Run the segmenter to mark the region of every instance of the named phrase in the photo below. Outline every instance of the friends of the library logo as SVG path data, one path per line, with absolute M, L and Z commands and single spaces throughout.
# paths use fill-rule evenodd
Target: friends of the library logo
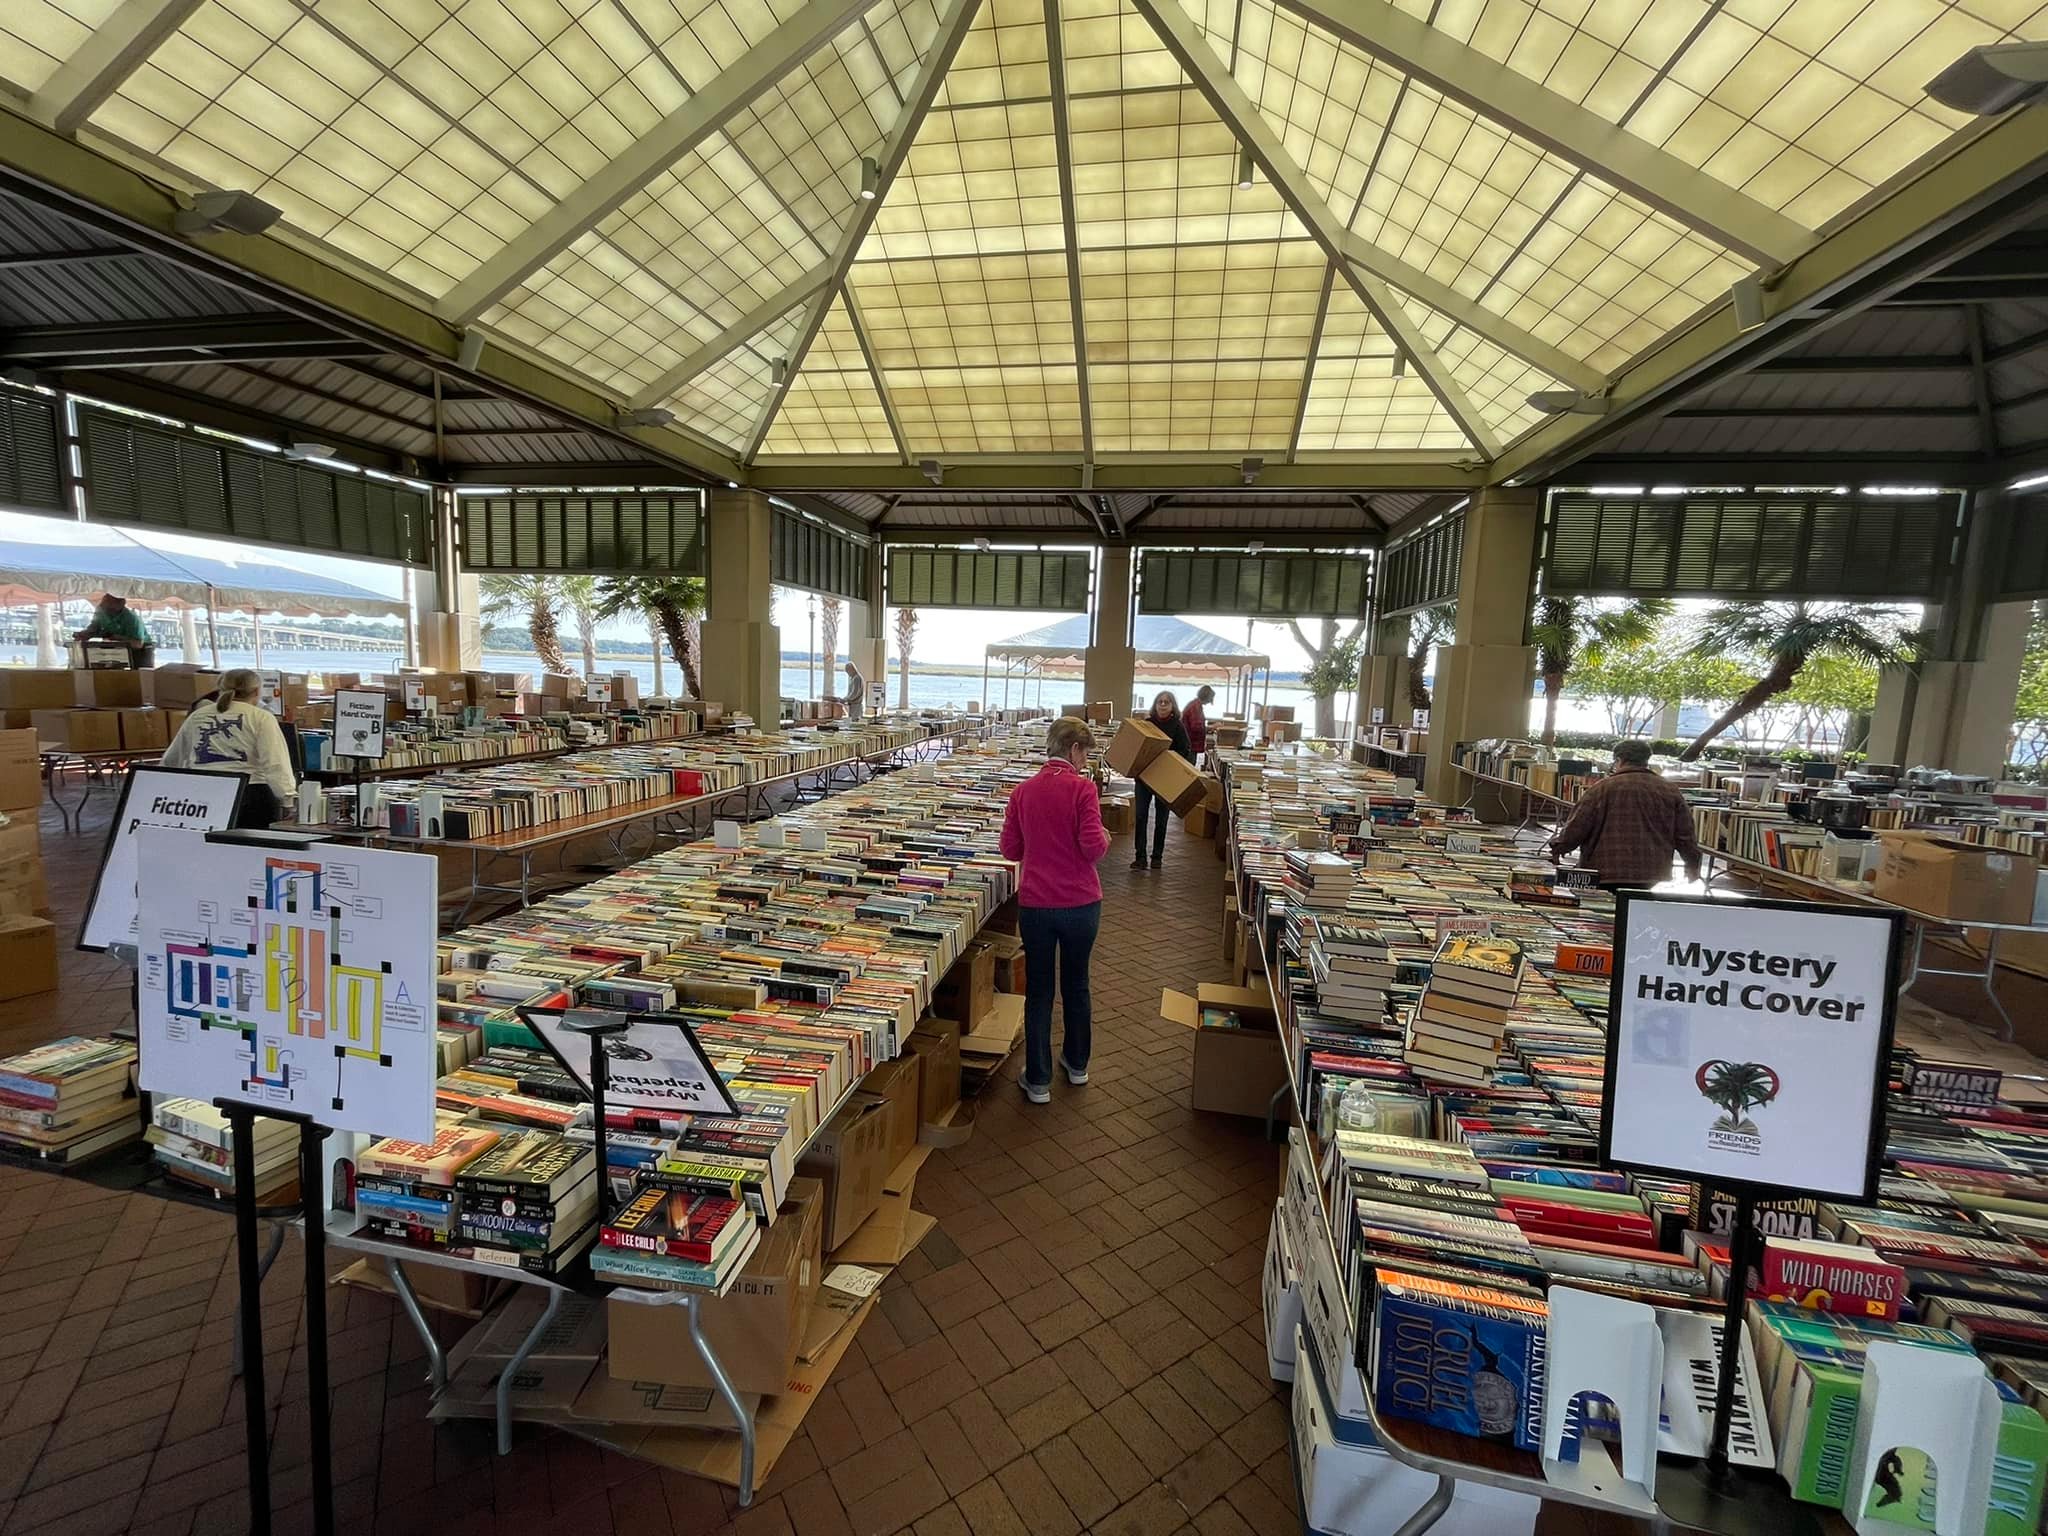
M 1751 1106 L 1762 1108 L 1778 1097 L 1782 1084 L 1778 1073 L 1767 1064 L 1716 1059 L 1701 1063 L 1695 1073 L 1695 1083 L 1701 1096 L 1724 1111 L 1707 1129 L 1707 1145 L 1713 1149 L 1754 1155 L 1762 1150 L 1762 1138 L 1759 1129 L 1747 1112 Z

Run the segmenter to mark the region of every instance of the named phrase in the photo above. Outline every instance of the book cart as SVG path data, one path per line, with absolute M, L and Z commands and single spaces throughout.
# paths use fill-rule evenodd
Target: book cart
M 1699 1498 L 1685 1495 L 1706 1481 L 1673 1473 L 1662 1479 L 1656 1499 L 1623 1478 L 1619 1461 L 1600 1456 L 1569 1464 L 1546 1463 L 1534 1454 L 1383 1414 L 1368 1381 L 1361 1398 L 1374 1440 L 1391 1460 L 1435 1479 L 1423 1502 L 1392 1530 L 1392 1536 L 1423 1536 L 1449 1512 L 1460 1483 L 1582 1508 L 1641 1523 L 1658 1532 L 1687 1527 L 1702 1518 Z M 1244 935 L 1258 956 L 1262 987 L 1277 1022 L 1286 1080 L 1275 1097 L 1275 1115 L 1291 1096 L 1297 1122 L 1308 1125 L 1297 1054 L 1290 1044 L 1294 1018 L 1289 991 L 1277 985 L 1273 935 L 1259 882 L 1238 865 L 1235 839 L 1226 835 L 1231 874 L 1241 909 L 1249 916 Z M 1840 1513 L 1795 1503 L 1775 1482 L 1747 1481 L 1735 1515 L 1721 1509 L 1718 1529 L 1768 1531 L 1821 1531 L 1840 1536 L 1854 1528 Z M 1306 1129 L 1290 1132 L 1288 1175 L 1291 1185 L 1299 1162 L 1306 1161 L 1314 1220 L 1309 1240 L 1320 1246 L 1319 1261 L 1334 1274 L 1337 1250 L 1326 1191 L 1307 1153 Z M 1294 1413 L 1289 1415 L 1289 1436 L 1305 1536 L 1314 1536 L 1301 1493 L 1302 1451 Z M 1351 1360 L 1333 1363 L 1332 1370 L 1360 1370 Z M 1879 1099 L 1875 1135 L 1881 1143 L 1883 1116 Z M 1740 1198 L 1746 1216 L 1748 1196 Z

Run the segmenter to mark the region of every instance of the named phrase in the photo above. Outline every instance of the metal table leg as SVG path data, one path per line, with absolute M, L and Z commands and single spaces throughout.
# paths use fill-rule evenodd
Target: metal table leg
M 447 1363 L 445 1353 L 429 1326 L 410 1281 L 397 1257 L 385 1259 L 386 1271 L 403 1308 L 412 1322 L 428 1356 L 428 1380 L 431 1390 L 437 1394 L 445 1388 L 447 1381 Z
M 280 1253 L 286 1235 L 286 1222 L 274 1220 L 270 1225 L 270 1235 L 264 1252 L 259 1259 L 257 1269 L 259 1282 L 265 1277 Z M 233 1353 L 231 1357 L 231 1376 L 237 1377 L 241 1374 L 242 1344 L 241 1310 L 237 1308 L 234 1315 L 233 1340 Z
M 739 1501 L 742 1508 L 750 1504 L 753 1491 L 756 1441 L 754 1420 L 701 1329 L 700 1297 L 692 1293 L 684 1293 L 684 1304 L 692 1340 L 714 1381 L 717 1391 L 735 1418 L 741 1441 L 741 1465 L 739 1483 Z
M 1270 1099 L 1265 1113 L 1264 1128 L 1265 1139 L 1270 1143 L 1276 1140 L 1275 1132 L 1278 1124 L 1281 1104 L 1292 1094 L 1291 1081 L 1280 1085 Z
M 1425 1503 L 1394 1532 L 1392 1536 L 1419 1536 L 1431 1529 L 1449 1508 L 1455 1495 L 1455 1481 L 1449 1474 L 1439 1474 L 1437 1486 Z
M 496 1387 L 496 1415 L 497 1453 L 502 1456 L 510 1453 L 512 1421 L 510 1395 L 518 1372 L 559 1311 L 564 1291 L 557 1287 L 550 1287 L 542 1314 L 502 1369 Z M 715 1376 L 722 1374 L 715 1362 L 710 1366 Z M 752 1450 L 749 1446 L 746 1461 L 750 1467 Z M 694 1332 L 694 1309 L 692 1315 Z

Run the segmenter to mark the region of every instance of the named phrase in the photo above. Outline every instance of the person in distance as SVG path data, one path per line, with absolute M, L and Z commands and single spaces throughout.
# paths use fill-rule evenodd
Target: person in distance
M 1206 708 L 1215 698 L 1214 687 L 1205 684 L 1198 691 L 1194 699 L 1182 712 L 1184 725 L 1194 759 L 1199 765 L 1205 753 L 1207 745 Z
M 1679 789 L 1647 766 L 1651 755 L 1647 741 L 1629 739 L 1615 745 L 1613 771 L 1586 791 L 1550 846 L 1556 857 L 1579 850 L 1581 866 L 1595 870 L 1601 887 L 1650 886 L 1669 879 L 1674 852 L 1682 859 L 1688 880 L 1699 880 L 1701 862 L 1690 807 Z
M 248 777 L 237 815 L 236 826 L 262 829 L 279 820 L 296 795 L 296 781 L 279 720 L 259 704 L 261 677 L 254 669 L 236 668 L 223 675 L 220 688 L 211 699 L 200 702 L 189 714 L 160 761 L 167 768 L 246 773 Z
M 1156 811 L 1157 820 L 1152 840 L 1150 862 L 1152 869 L 1160 867 L 1170 818 L 1169 807 L 1141 778 L 1136 783 L 1136 850 L 1131 868 L 1147 867 L 1146 846 L 1148 811 Z M 1146 720 L 1169 737 L 1169 749 L 1191 763 L 1196 759 L 1175 696 L 1171 691 L 1161 691 L 1156 695 Z
M 1024 1070 L 1018 1081 L 1027 1099 L 1036 1104 L 1049 1103 L 1053 1071 L 1051 1028 L 1056 979 L 1064 1017 L 1061 1063 L 1071 1085 L 1086 1084 L 1092 1043 L 1089 959 L 1099 930 L 1102 894 L 1095 866 L 1109 849 L 1096 786 L 1085 770 L 1094 737 L 1086 720 L 1066 716 L 1052 721 L 1047 734 L 1047 761 L 1038 773 L 1015 788 L 1007 804 L 999 846 L 1003 857 L 1022 863 L 1019 885 L 1020 933 L 1026 962 Z

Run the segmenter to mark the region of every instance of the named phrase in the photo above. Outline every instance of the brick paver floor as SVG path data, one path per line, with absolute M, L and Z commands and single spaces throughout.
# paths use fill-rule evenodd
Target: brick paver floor
M 1125 838 L 1102 864 L 1107 903 L 1094 965 L 1096 1052 L 1088 1087 L 1056 1086 L 1050 1107 L 1023 1104 L 1011 1067 L 984 1095 L 973 1139 L 926 1164 L 916 1197 L 939 1225 L 900 1268 L 753 1507 L 740 1511 L 732 1491 L 528 1426 L 500 1459 L 482 1422 L 430 1426 L 421 1345 L 391 1300 L 345 1287 L 329 1292 L 338 1528 L 355 1536 L 575 1533 L 915 1536 L 1063 1536 L 1085 1529 L 1125 1536 L 1281 1536 L 1299 1530 L 1282 1394 L 1266 1378 L 1259 1277 L 1280 1157 L 1254 1124 L 1189 1111 L 1190 1036 L 1156 1015 L 1160 987 L 1220 979 L 1221 868 L 1210 847 L 1174 830 L 1162 872 L 1130 871 Z M 185 1536 L 247 1529 L 242 1399 L 229 1367 L 236 1277 L 229 1217 L 23 1169 L 0 1166 L 0 1536 Z M 309 1485 L 301 1266 L 294 1238 L 264 1287 L 278 1530 L 307 1529 Z M 129 1011 L 127 973 L 97 956 L 65 953 L 63 988 L 0 1012 L 0 1051 L 117 1024 Z M 64 942 L 75 932 L 111 801 L 103 796 L 77 839 L 45 813 L 44 847 Z M 1943 1052 L 2040 1069 L 2035 1059 L 1946 1020 Z M 1540 1529 L 1570 1536 L 1615 1528 L 1551 1507 Z

